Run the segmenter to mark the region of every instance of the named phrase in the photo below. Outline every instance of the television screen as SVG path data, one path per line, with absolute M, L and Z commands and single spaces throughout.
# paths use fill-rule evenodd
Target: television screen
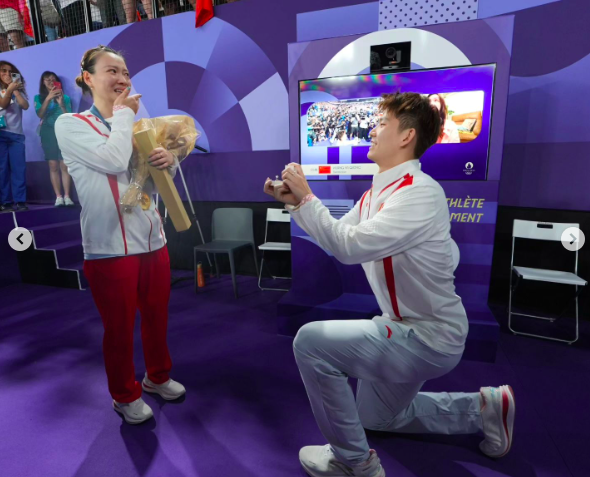
M 370 144 L 369 134 L 377 123 L 381 96 L 386 93 L 405 92 L 415 92 L 429 97 L 431 104 L 439 110 L 444 121 L 438 141 L 421 158 L 422 170 L 437 180 L 486 180 L 495 69 L 495 64 L 451 68 L 409 71 L 394 73 L 340 77 L 299 81 L 300 130 L 300 161 L 307 178 L 313 180 L 336 180 L 369 179 L 378 169 L 367 157 Z

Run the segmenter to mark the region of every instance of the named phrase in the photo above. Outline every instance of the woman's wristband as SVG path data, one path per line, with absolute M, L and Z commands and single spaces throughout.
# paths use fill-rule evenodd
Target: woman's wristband
M 315 198 L 315 195 L 311 194 L 307 194 L 300 202 L 300 203 L 293 207 L 292 211 L 296 211 L 300 209 L 302 206 L 311 201 Z
M 117 105 L 113 107 L 113 113 L 120 110 L 128 108 L 130 109 L 132 109 L 125 105 Z

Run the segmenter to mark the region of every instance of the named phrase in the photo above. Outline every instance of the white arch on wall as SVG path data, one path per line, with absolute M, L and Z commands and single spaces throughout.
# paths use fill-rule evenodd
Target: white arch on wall
M 448 40 L 436 34 L 424 30 L 409 28 L 384 30 L 371 33 L 359 38 L 342 49 L 329 61 L 320 74 L 319 78 L 356 75 L 370 67 L 370 46 L 375 45 L 408 41 L 412 41 L 412 62 L 420 65 L 424 68 L 448 67 L 470 65 L 472 64 L 465 54 L 456 46 Z

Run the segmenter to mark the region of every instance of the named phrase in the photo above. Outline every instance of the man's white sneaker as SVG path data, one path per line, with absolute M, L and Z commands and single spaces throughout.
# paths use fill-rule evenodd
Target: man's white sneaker
M 385 477 L 385 472 L 375 451 L 371 450 L 369 459 L 358 466 L 351 467 L 337 460 L 332 450 L 331 446 L 328 444 L 324 446 L 308 446 L 301 449 L 299 455 L 300 462 L 305 471 L 312 477 L 346 477 L 350 476 L 359 477 Z
M 139 424 L 153 417 L 153 410 L 144 402 L 142 398 L 140 398 L 130 403 L 119 403 L 113 400 L 113 407 L 115 411 L 122 415 L 127 423 L 132 424 Z
M 483 402 L 481 413 L 482 417 L 485 439 L 480 444 L 480 448 L 482 452 L 490 457 L 497 458 L 501 457 L 507 454 L 511 448 L 515 414 L 515 400 L 514 393 L 511 387 L 507 385 L 497 387 L 484 387 L 480 389 Z
M 142 387 L 145 392 L 159 394 L 163 399 L 168 400 L 174 400 L 179 398 L 184 395 L 186 391 L 185 387 L 181 384 L 171 379 L 164 383 L 159 385 L 154 383 L 148 378 L 146 374 L 142 382 Z
M 75 206 L 75 204 L 71 199 L 71 198 L 66 196 L 64 199 L 64 205 L 70 207 Z
M 57 197 L 54 206 L 57 207 L 61 207 L 65 205 L 64 198 L 60 196 L 61 197 Z

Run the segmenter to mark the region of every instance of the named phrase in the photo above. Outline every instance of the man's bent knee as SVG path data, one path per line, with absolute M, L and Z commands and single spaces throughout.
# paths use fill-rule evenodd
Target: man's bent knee
M 294 340 L 293 345 L 294 351 L 297 353 L 307 354 L 315 349 L 318 337 L 320 336 L 321 322 L 313 322 L 307 324 L 300 328 Z

